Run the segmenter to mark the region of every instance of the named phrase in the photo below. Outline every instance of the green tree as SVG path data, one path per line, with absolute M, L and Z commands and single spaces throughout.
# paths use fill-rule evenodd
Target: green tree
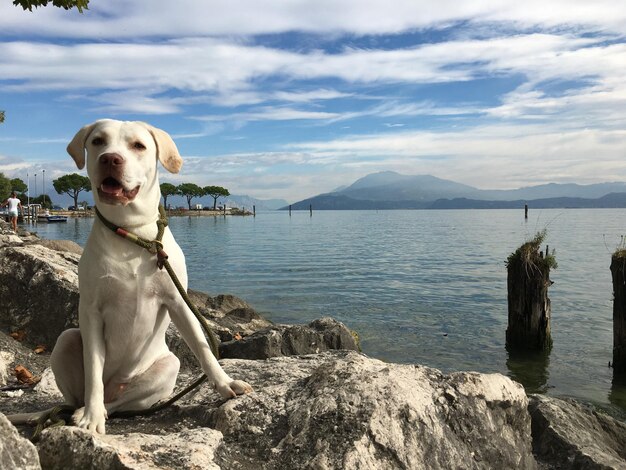
M 32 10 L 34 6 L 36 8 L 41 6 L 45 7 L 51 2 L 53 6 L 67 10 L 75 8 L 82 13 L 84 9 L 88 9 L 89 0 L 14 0 L 13 4 L 17 6 L 21 6 L 25 10 L 33 11 Z
M 74 206 L 78 208 L 78 197 L 81 191 L 91 191 L 91 184 L 89 178 L 73 173 L 74 174 L 65 175 L 57 179 L 53 180 L 53 184 L 54 188 L 58 194 L 66 194 L 74 199 Z
M 214 199 L 213 210 L 216 210 L 217 200 L 220 197 L 225 197 L 230 196 L 229 190 L 225 188 L 218 186 L 208 186 L 203 188 L 204 194 L 211 196 Z
M 203 189 L 197 185 L 192 183 L 183 183 L 177 187 L 177 193 L 182 196 L 186 197 L 188 205 L 189 210 L 191 210 L 191 200 L 195 197 L 201 197 L 205 194 Z
M 12 191 L 11 184 L 11 180 L 5 177 L 3 173 L 0 173 L 0 199 L 1 201 L 5 201 L 10 195 L 11 189 Z
M 28 187 L 24 181 L 19 178 L 15 178 L 10 180 L 12 190 L 17 192 L 18 193 L 24 193 L 27 191 Z
M 167 200 L 168 196 L 178 194 L 178 191 L 176 186 L 172 184 L 168 183 L 162 183 L 161 182 L 160 187 L 161 194 L 163 198 L 163 205 L 167 210 Z
M 47 195 L 42 194 L 36 197 L 30 198 L 30 204 L 38 204 L 42 206 L 42 208 L 46 208 L 50 209 L 52 207 L 52 203 L 51 198 Z M 21 196 L 20 199 L 22 202 L 26 202 L 25 201 Z

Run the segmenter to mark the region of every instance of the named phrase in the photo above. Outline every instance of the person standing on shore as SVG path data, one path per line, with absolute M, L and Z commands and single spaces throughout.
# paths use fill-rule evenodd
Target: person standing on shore
M 2 207 L 8 206 L 9 215 L 11 220 L 11 224 L 14 232 L 17 233 L 18 208 L 20 211 L 22 208 L 21 201 L 17 197 L 16 191 L 12 191 L 11 195 L 2 205 Z

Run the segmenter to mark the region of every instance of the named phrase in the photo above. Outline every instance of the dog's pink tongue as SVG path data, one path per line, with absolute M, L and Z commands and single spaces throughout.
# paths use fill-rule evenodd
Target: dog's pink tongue
M 122 186 L 118 184 L 108 184 L 103 182 L 101 185 L 101 191 L 107 194 L 116 195 L 116 196 L 121 194 L 123 190 Z

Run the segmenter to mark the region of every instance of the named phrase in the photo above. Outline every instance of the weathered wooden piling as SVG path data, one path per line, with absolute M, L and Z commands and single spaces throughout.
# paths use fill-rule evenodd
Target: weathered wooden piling
M 612 275 L 614 297 L 613 306 L 613 359 L 612 364 L 616 374 L 626 375 L 626 249 L 621 249 L 613 253 L 610 268 Z
M 253 205 L 253 217 L 257 216 L 256 215 L 256 207 L 257 206 Z
M 292 209 L 292 205 L 289 205 L 289 216 L 291 216 Z
M 310 216 L 314 215 L 313 214 L 312 205 L 311 203 L 309 208 L 310 212 Z
M 551 332 L 551 306 L 548 294 L 548 288 L 552 283 L 550 279 L 550 269 L 557 266 L 553 255 L 546 252 L 545 256 L 539 250 L 541 244 L 545 238 L 546 234 L 545 230 L 536 235 L 531 241 L 525 243 L 508 257 L 507 264 L 508 312 L 508 327 L 506 333 L 506 344 L 508 350 L 550 350 L 552 345 Z
M 528 219 L 528 204 L 525 204 L 525 219 Z

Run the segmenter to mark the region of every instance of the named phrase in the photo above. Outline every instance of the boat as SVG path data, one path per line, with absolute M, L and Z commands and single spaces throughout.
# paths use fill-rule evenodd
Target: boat
M 38 222 L 58 223 L 59 222 L 67 222 L 68 217 L 67 216 L 57 215 L 39 215 L 37 218 Z

